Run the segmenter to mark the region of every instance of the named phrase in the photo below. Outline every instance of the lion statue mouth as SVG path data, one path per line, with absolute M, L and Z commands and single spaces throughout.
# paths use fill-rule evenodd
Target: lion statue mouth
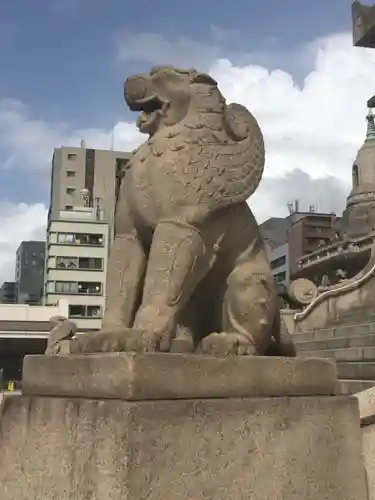
M 162 114 L 165 108 L 166 103 L 161 100 L 157 95 L 154 94 L 149 96 L 139 99 L 132 101 L 128 101 L 129 107 L 132 111 L 136 111 L 141 112 L 136 122 L 137 127 L 141 133 L 146 133 L 151 135 L 155 132 L 159 118 Z

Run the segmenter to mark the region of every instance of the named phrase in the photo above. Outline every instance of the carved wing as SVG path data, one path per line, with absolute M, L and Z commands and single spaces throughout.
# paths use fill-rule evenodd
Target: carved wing
M 211 184 L 215 208 L 245 201 L 250 197 L 258 187 L 262 177 L 265 163 L 265 150 L 263 136 L 257 121 L 253 115 L 243 106 L 238 104 L 230 104 L 226 109 L 224 120 L 224 127 L 229 142 L 211 150 L 210 171 L 216 175 Z

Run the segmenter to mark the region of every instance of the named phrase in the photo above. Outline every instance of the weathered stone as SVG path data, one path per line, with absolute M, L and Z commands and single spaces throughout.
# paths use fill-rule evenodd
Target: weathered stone
M 375 425 L 369 425 L 362 428 L 362 436 L 363 450 L 365 466 L 367 474 L 368 488 L 369 492 L 368 497 L 369 500 L 375 500 Z
M 371 6 L 363 4 L 359 1 L 355 0 L 352 5 L 353 40 L 354 45 L 361 47 L 375 48 L 375 6 Z
M 355 398 L 329 397 L 266 398 L 262 399 L 215 399 L 125 402 L 24 396 L 7 399 L 0 422 L 0 500 L 104 500 L 163 500 L 167 499 L 196 500 L 367 500 L 365 471 L 362 455 L 358 405 Z
M 76 333 L 77 328 L 75 323 L 62 316 L 54 316 L 50 318 L 51 328 L 46 350 L 44 354 L 51 356 L 55 356 L 61 354 L 66 354 L 70 353 L 70 341 Z
M 375 380 L 375 362 L 342 362 L 337 365 L 338 374 L 339 378 L 346 379 L 358 379 L 367 380 L 365 379 Z
M 349 348 L 356 347 L 368 347 L 366 346 L 375 347 L 375 334 L 370 334 L 368 335 L 360 335 L 352 337 L 340 337 L 328 339 L 306 341 L 298 342 L 298 336 L 294 336 L 296 345 L 298 352 L 302 353 L 305 351 Z
M 23 376 L 23 394 L 132 400 L 239 397 L 269 396 L 333 395 L 337 390 L 336 365 L 327 360 L 291 358 L 236 356 L 218 358 L 207 356 L 162 353 L 134 354 L 112 354 L 50 357 L 44 356 L 27 356 L 24 361 Z
M 359 402 L 360 418 L 362 430 L 363 446 L 363 451 L 369 487 L 369 500 L 375 500 L 375 387 L 372 388 L 354 395 Z
M 337 361 L 351 361 L 375 361 L 375 347 L 356 347 L 337 349 L 318 350 L 304 351 L 301 352 L 300 355 L 305 357 L 324 358 L 328 358 L 333 359 Z
M 73 353 L 133 351 L 142 352 L 196 352 L 226 355 L 268 355 L 270 346 L 272 354 L 296 356 L 290 337 L 283 348 L 280 333 L 279 299 L 259 227 L 246 201 L 257 188 L 262 177 L 265 160 L 263 135 L 254 116 L 243 105 L 226 103 L 215 80 L 207 74 L 169 67 L 158 67 L 147 73 L 131 76 L 125 81 L 124 96 L 130 109 L 141 113 L 137 122 L 139 130 L 150 137 L 131 156 L 129 170 L 118 194 L 115 222 L 115 238 L 109 259 L 106 292 L 106 306 L 101 335 L 93 333 L 77 338 L 72 344 Z
M 361 424 L 364 425 L 375 424 L 375 387 L 371 388 L 363 391 L 355 395 L 358 401 L 359 405 Z
M 375 386 L 375 380 L 359 380 L 343 379 L 339 381 L 340 393 L 342 395 L 350 395 L 355 394 L 368 389 Z

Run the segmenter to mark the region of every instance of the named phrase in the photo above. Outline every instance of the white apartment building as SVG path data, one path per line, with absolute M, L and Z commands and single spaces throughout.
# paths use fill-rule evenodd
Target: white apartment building
M 48 222 L 46 245 L 46 257 L 44 303 L 48 305 L 52 305 L 65 298 L 68 303 L 68 317 L 76 323 L 78 330 L 95 330 L 100 329 L 105 306 L 106 284 L 106 275 L 110 240 L 109 233 L 109 224 L 105 220 L 103 210 L 86 206 L 60 211 L 57 220 L 51 218 Z

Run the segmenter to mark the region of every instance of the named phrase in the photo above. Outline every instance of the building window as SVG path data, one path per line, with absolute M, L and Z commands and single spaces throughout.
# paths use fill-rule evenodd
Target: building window
M 99 305 L 69 305 L 69 317 L 80 317 L 93 318 L 93 317 L 97 318 L 101 317 L 101 306 Z
M 75 257 L 66 257 L 60 256 L 56 258 L 56 268 L 63 269 L 70 269 L 93 270 L 103 270 L 103 259 L 99 258 Z M 54 267 L 53 265 L 49 267 Z
M 74 234 L 68 233 L 58 233 L 57 238 L 57 242 L 61 244 L 76 244 L 94 246 L 103 246 L 103 234 L 88 234 L 78 233 Z
M 271 261 L 270 266 L 271 264 L 271 269 L 274 269 L 282 266 L 286 264 L 286 257 L 285 255 L 283 256 Z
M 79 259 L 79 269 L 98 270 L 102 270 L 103 268 L 103 259 L 99 258 L 88 258 L 82 257 L 80 258 Z
M 69 317 L 84 317 L 86 314 L 86 306 L 84 305 L 69 305 Z
M 96 305 L 91 305 L 93 306 L 87 306 L 87 316 L 90 317 L 100 317 L 101 315 L 101 307 Z
M 62 257 L 60 256 L 56 258 L 56 267 L 62 269 L 77 269 L 77 258 L 73 257 Z
M 54 293 L 65 294 L 78 294 L 97 295 L 101 295 L 102 288 L 102 284 L 99 282 L 84 282 L 62 281 L 56 281 L 53 288 Z
M 57 241 L 58 243 L 67 244 L 73 244 L 75 240 L 75 238 L 74 234 L 68 233 L 58 233 L 57 236 Z
M 78 293 L 81 294 L 96 295 L 100 295 L 101 293 L 102 288 L 102 284 L 99 282 L 78 282 Z
M 79 233 L 75 235 L 75 242 L 78 244 L 99 246 L 103 244 L 103 235 L 99 234 L 87 234 Z
M 70 211 L 72 211 L 73 210 L 73 206 L 71 205 L 65 205 L 65 210 Z
M 352 180 L 353 188 L 357 187 L 359 184 L 359 172 L 358 167 L 357 165 L 353 165 L 352 172 Z
M 55 284 L 55 291 L 56 293 L 67 294 L 76 294 L 78 291 L 78 285 L 76 282 L 64 281 L 56 281 Z
M 69 195 L 74 195 L 75 193 L 75 188 L 68 187 L 67 189 L 66 187 L 66 193 Z
M 277 283 L 280 283 L 286 280 L 286 272 L 284 271 L 285 272 L 276 273 L 278 274 L 274 275 L 274 279 L 275 279 Z
M 67 157 L 69 161 L 70 160 L 75 160 L 77 158 L 77 154 L 73 153 L 68 153 Z
M 67 173 L 67 177 L 71 178 L 75 177 L 76 172 L 72 170 L 68 170 Z

